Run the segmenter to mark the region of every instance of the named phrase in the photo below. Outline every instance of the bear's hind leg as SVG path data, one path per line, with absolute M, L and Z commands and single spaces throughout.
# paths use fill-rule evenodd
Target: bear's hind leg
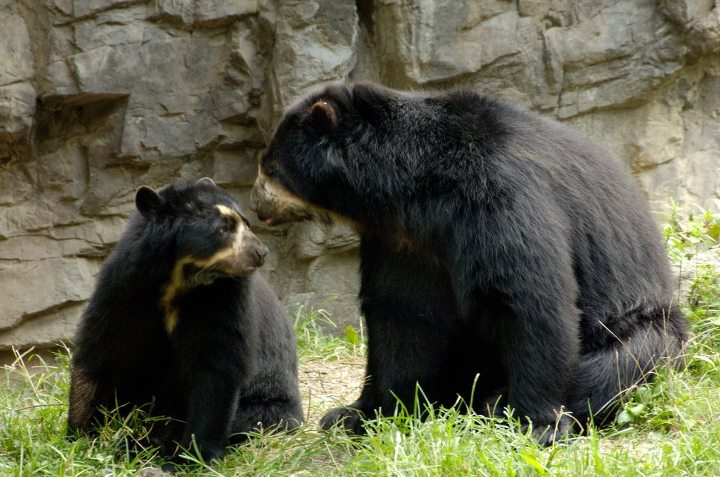
M 71 372 L 68 415 L 68 430 L 72 432 L 87 429 L 92 423 L 96 419 L 101 415 L 100 406 L 105 403 L 102 402 L 103 394 L 101 384 L 79 365 L 73 365 Z
M 288 399 L 245 400 L 241 399 L 232 428 L 231 443 L 243 442 L 247 437 L 244 433 L 271 430 L 289 431 L 298 428 L 304 421 L 302 406 L 299 401 Z
M 609 424 L 614 417 L 623 394 L 637 384 L 651 381 L 656 367 L 663 364 L 679 365 L 686 334 L 684 327 L 676 324 L 685 322 L 682 313 L 674 306 L 668 318 L 666 310 L 662 310 L 660 318 L 646 320 L 632 316 L 632 320 L 641 320 L 622 341 L 617 339 L 601 349 L 581 355 L 571 387 L 570 408 L 575 418 L 584 425 L 591 416 L 596 425 Z

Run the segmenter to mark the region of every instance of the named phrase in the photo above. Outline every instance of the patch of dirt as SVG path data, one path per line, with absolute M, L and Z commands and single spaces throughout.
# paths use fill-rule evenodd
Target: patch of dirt
M 365 358 L 359 356 L 331 360 L 315 359 L 310 359 L 300 363 L 299 369 L 300 387 L 303 398 L 303 404 L 306 415 L 306 425 L 310 428 L 318 427 L 318 422 L 324 413 L 332 408 L 348 404 L 356 400 L 360 393 L 363 383 L 365 367 Z

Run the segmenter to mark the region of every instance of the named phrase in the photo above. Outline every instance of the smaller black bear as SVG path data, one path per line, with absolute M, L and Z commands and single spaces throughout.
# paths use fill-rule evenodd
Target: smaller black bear
M 255 237 L 233 199 L 206 177 L 193 184 L 171 185 L 158 192 L 143 186 L 136 193 L 137 210 L 123 236 L 101 270 L 95 291 L 81 321 L 72 362 L 68 420 L 69 430 L 90 430 L 104 408 L 113 409 L 119 405 L 127 409 L 152 403 L 152 415 L 170 416 L 173 421 L 152 438 L 170 454 L 176 443 L 188 447 L 194 439 L 205 461 L 222 456 L 231 435 L 276 426 L 288 429 L 296 427 L 304 420 L 298 384 L 295 337 L 287 314 L 264 279 L 254 271 L 263 264 L 268 249 Z

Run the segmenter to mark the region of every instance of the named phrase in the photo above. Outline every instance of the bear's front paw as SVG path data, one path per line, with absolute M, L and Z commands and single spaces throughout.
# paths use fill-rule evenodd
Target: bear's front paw
M 544 424 L 533 423 L 531 434 L 534 439 L 536 439 L 541 446 L 549 446 L 564 439 L 566 437 L 572 433 L 573 425 L 573 421 L 568 415 L 562 415 L 559 419 L 552 423 Z M 525 433 L 530 426 L 529 424 L 523 426 L 522 430 Z
M 148 433 L 149 444 L 160 449 L 160 455 L 167 457 L 175 455 L 179 447 L 177 441 L 180 437 L 182 432 L 182 423 L 176 419 L 160 419 L 152 423 Z
M 363 412 L 356 408 L 348 406 L 346 407 L 340 407 L 332 409 L 323 416 L 320 421 L 320 425 L 323 430 L 328 430 L 337 425 L 348 432 L 356 434 L 364 434 L 365 430 L 362 424 L 364 417 Z

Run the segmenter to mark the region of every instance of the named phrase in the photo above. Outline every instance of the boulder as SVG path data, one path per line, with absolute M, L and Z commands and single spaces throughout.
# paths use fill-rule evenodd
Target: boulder
M 283 0 L 0 0 L 0 234 L 0 283 L 5 297 L 0 302 L 0 347 L 46 345 L 69 336 L 92 290 L 99 266 L 117 241 L 134 206 L 134 192 L 142 184 L 159 187 L 171 182 L 212 176 L 247 209 L 258 160 L 284 110 L 300 97 L 331 82 L 367 79 L 402 89 L 464 87 L 504 99 L 575 126 L 611 150 L 636 177 L 660 218 L 671 200 L 717 210 L 720 185 L 720 7 L 717 0 Z M 272 250 L 262 271 L 287 306 L 313 306 L 329 310 L 340 334 L 347 324 L 358 325 L 358 237 L 346 227 L 309 223 L 268 228 L 246 209 L 254 229 Z

